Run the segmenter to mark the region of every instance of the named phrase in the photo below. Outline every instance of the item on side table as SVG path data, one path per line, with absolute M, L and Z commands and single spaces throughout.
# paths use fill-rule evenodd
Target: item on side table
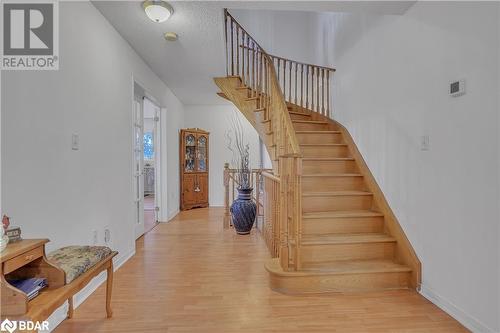
M 5 232 L 10 224 L 9 216 L 3 215 L 2 221 L 2 225 L 0 233 L 0 252 L 4 250 L 9 242 L 9 238 L 6 234 L 5 236 Z
M 21 229 L 20 227 L 16 227 L 10 226 L 6 231 L 6 235 L 9 239 L 10 242 L 13 242 L 21 240 Z
M 43 278 L 27 278 L 29 279 L 9 280 L 8 281 L 11 285 L 24 292 L 27 296 L 29 301 L 37 296 L 38 296 L 40 290 L 48 286 L 47 279 Z
M 7 230 L 10 224 L 10 219 L 7 215 L 3 215 L 2 221 L 3 229 L 6 230 Z

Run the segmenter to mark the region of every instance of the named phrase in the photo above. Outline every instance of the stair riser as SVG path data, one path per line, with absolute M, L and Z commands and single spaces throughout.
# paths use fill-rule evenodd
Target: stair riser
M 341 157 L 349 157 L 349 152 L 347 146 L 300 146 L 301 151 L 304 157 L 314 157 L 323 158 L 328 157 L 332 158 Z
M 391 273 L 350 274 L 336 275 L 323 275 L 301 276 L 291 278 L 271 275 L 270 283 L 273 290 L 283 293 L 293 295 L 320 293 L 347 292 L 361 292 L 378 291 L 400 289 L 407 289 L 410 284 L 410 273 L 405 272 Z
M 311 120 L 311 115 L 306 114 L 302 114 L 290 113 L 290 116 L 292 120 Z
M 342 143 L 342 135 L 339 133 L 327 133 L 323 134 L 309 133 L 298 133 L 297 136 L 298 140 L 300 144 L 317 144 L 338 143 Z
M 303 167 L 303 174 L 305 175 L 309 174 L 326 173 L 358 173 L 356 165 L 354 161 L 346 161 L 342 160 L 332 161 L 310 160 L 304 160 L 302 165 Z
M 366 186 L 363 177 L 359 176 L 344 176 L 340 177 L 332 176 L 312 177 L 302 176 L 302 190 L 307 192 L 318 191 L 329 191 L 352 190 L 365 190 Z
M 321 268 L 321 263 L 324 263 L 324 268 L 327 268 L 331 266 L 331 261 L 344 260 L 362 260 L 385 259 L 394 259 L 395 243 L 389 242 L 391 243 L 367 243 L 345 244 L 335 244 L 309 245 L 301 247 L 301 262 L 304 269 L 309 268 L 308 263 L 314 264 L 314 268 Z
M 303 218 L 302 229 L 305 235 L 336 234 L 370 233 L 379 233 L 383 232 L 383 225 L 384 221 L 383 217 L 361 217 L 339 218 Z
M 311 130 L 309 131 L 318 130 L 316 131 L 326 130 L 328 129 L 328 125 L 325 123 L 326 124 L 308 123 L 295 123 L 294 121 L 293 125 L 296 131 L 304 131 Z
M 372 196 L 366 195 L 355 195 L 351 196 L 304 196 L 302 199 L 302 204 L 303 212 L 318 212 L 329 211 L 352 210 L 368 210 L 372 208 Z

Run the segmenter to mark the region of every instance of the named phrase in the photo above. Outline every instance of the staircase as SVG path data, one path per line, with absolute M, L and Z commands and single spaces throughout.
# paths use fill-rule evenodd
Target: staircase
M 221 90 L 220 95 L 234 103 L 256 129 L 264 142 L 273 161 L 273 174 L 266 175 L 264 180 L 275 185 L 264 189 L 277 188 L 276 193 L 264 193 L 270 198 L 264 208 L 269 210 L 265 222 L 271 235 L 265 238 L 273 257 L 266 265 L 270 278 L 271 287 L 280 292 L 292 294 L 386 290 L 406 288 L 418 289 L 420 285 L 421 264 L 347 129 L 333 119 L 330 104 L 330 78 L 334 69 L 294 61 L 267 54 L 231 15 L 225 10 L 227 76 L 213 79 Z

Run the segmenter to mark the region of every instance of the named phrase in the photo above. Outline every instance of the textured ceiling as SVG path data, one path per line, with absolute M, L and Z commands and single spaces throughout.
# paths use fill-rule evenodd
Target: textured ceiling
M 212 79 L 225 74 L 225 59 L 223 37 L 223 8 L 283 10 L 334 11 L 362 11 L 383 14 L 401 14 L 411 6 L 414 2 L 340 2 L 292 1 L 288 2 L 240 1 L 186 1 L 170 2 L 174 8 L 174 14 L 168 21 L 158 24 L 150 21 L 145 14 L 139 1 L 92 1 L 96 7 L 154 71 L 159 76 L 184 104 L 225 104 L 226 102 L 216 95 L 217 89 Z M 169 31 L 176 32 L 179 36 L 178 42 L 166 42 L 163 38 L 163 33 Z

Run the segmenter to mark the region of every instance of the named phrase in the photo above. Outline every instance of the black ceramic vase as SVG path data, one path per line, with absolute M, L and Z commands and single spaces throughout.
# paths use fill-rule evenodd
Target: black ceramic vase
M 255 220 L 256 214 L 256 204 L 252 200 L 252 194 L 253 188 L 248 188 L 246 189 L 238 189 L 238 198 L 234 200 L 231 206 L 230 210 L 232 217 L 232 222 L 237 233 L 237 234 L 244 235 L 249 234 L 253 226 Z

